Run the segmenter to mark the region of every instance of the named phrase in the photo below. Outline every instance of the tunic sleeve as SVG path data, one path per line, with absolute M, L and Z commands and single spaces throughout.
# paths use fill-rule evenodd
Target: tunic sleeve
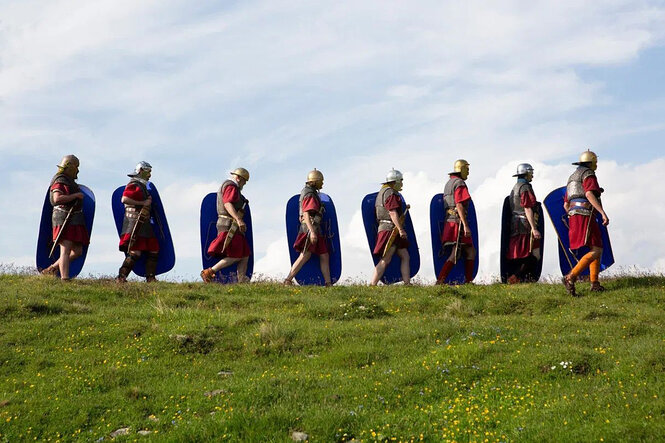
M 522 207 L 527 208 L 531 208 L 535 206 L 536 204 L 536 198 L 534 194 L 531 190 L 526 190 L 520 193 L 520 200 Z
M 602 192 L 595 175 L 593 175 L 584 179 L 583 184 L 584 189 L 585 193 L 590 191 L 594 192 L 597 196 L 599 196 L 601 192 Z
M 313 197 L 309 196 L 311 197 L 305 197 L 303 200 L 302 204 L 302 208 L 303 212 L 310 212 L 308 211 L 318 212 L 320 209 L 320 205 L 318 201 Z
M 389 211 L 393 211 L 394 210 L 399 211 L 401 208 L 401 198 L 396 194 L 391 194 L 386 200 L 384 204 L 385 209 Z
M 239 198 L 239 192 L 236 186 L 228 185 L 227 185 L 223 192 L 222 199 L 223 203 L 232 203 L 236 202 Z
M 65 195 L 69 195 L 69 191 L 68 187 L 64 184 L 60 183 L 54 183 L 51 187 L 51 192 L 56 191 L 57 191 Z
M 464 186 L 459 186 L 454 192 L 455 203 L 463 203 L 471 199 L 469 192 L 467 187 L 463 185 Z
M 134 200 L 139 201 L 145 200 L 144 199 L 142 190 L 136 185 L 134 184 L 128 184 L 123 192 L 123 197 L 127 197 Z

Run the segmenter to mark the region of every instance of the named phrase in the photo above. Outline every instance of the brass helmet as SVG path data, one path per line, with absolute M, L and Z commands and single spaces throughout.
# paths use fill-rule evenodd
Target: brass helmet
M 469 165 L 470 165 L 466 160 L 462 159 L 459 159 L 455 161 L 453 170 L 454 171 L 449 174 L 459 174 L 462 179 L 466 180 L 469 174 Z
M 308 173 L 306 183 L 313 183 L 319 190 L 323 185 L 324 177 L 321 171 L 320 171 L 315 168 L 313 170 Z
M 73 178 L 77 178 L 77 171 L 80 164 L 79 159 L 75 155 L 71 154 L 69 155 L 65 155 L 57 166 L 59 173 L 64 173 L 71 176 Z M 76 167 L 76 170 L 72 169 Z
M 587 149 L 587 150 L 581 153 L 580 155 L 579 162 L 572 163 L 575 165 L 579 165 L 585 163 L 590 163 L 590 167 L 594 172 L 597 168 L 597 155 L 593 152 Z
M 230 172 L 230 174 L 235 175 L 241 177 L 247 181 L 249 181 L 250 177 L 249 171 L 247 169 L 240 167 L 237 168 Z
M 534 170 L 532 166 L 530 164 L 526 163 L 522 163 L 517 166 L 516 174 L 513 175 L 513 177 L 517 177 L 521 175 L 526 175 L 528 176 L 529 174 L 533 175 Z

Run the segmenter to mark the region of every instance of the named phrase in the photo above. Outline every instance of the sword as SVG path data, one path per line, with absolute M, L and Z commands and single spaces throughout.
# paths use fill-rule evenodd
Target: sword
M 392 231 L 388 240 L 385 246 L 382 254 L 382 258 L 385 257 L 385 256 L 387 252 L 392 246 L 399 233 L 399 229 L 395 226 Z M 410 205 L 406 205 L 406 209 L 404 213 L 399 217 L 400 225 L 403 225 L 406 215 L 410 208 Z
M 453 262 L 455 266 L 457 263 L 458 252 L 460 243 L 461 232 L 462 228 L 462 221 L 460 217 L 460 221 L 458 223 L 458 231 L 456 241 L 454 248 L 454 260 Z
M 66 217 L 55 239 L 49 254 L 49 259 L 51 258 L 54 252 L 59 240 L 67 225 L 74 208 L 75 205 L 72 205 L 68 212 Z
M 128 244 L 127 251 L 129 253 L 134 243 L 135 243 L 138 229 L 142 226 L 146 219 L 149 219 L 150 214 L 148 206 L 143 206 L 138 215 L 137 220 L 132 230 Z

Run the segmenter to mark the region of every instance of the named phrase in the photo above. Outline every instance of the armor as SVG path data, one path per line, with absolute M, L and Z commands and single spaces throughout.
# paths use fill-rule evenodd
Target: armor
M 322 221 L 324 209 L 318 192 L 313 186 L 306 185 L 302 190 L 299 199 L 299 219 L 301 223 L 299 233 L 308 233 L 308 227 L 304 221 L 303 205 L 304 200 L 309 197 L 314 198 L 318 202 L 320 209 L 314 216 L 311 216 L 311 222 L 317 233 L 320 232 L 320 225 Z M 315 171 L 320 173 L 319 171 L 313 170 Z
M 390 217 L 390 212 L 385 207 L 386 200 L 391 196 L 397 194 L 396 190 L 389 186 L 383 186 L 378 193 L 375 202 L 375 213 L 378 226 L 378 232 L 380 232 L 394 229 L 395 226 Z M 401 212 L 400 208 L 397 212 Z
M 313 170 L 308 173 L 306 183 L 314 183 L 316 187 L 316 189 L 321 189 L 323 185 L 324 177 L 322 173 L 318 170 L 315 167 Z
M 250 175 L 248 170 L 244 168 L 240 167 L 239 167 L 230 172 L 230 173 L 237 176 L 242 177 L 245 181 L 249 181 Z
M 470 164 L 465 160 L 463 159 L 459 159 L 455 161 L 453 170 L 454 171 L 449 174 L 459 174 L 462 179 L 465 180 L 468 178 Z
M 68 222 L 68 225 L 72 226 L 77 225 L 85 225 L 85 219 L 82 210 L 82 200 L 76 199 L 64 204 L 56 205 L 54 201 L 54 192 L 52 189 L 49 194 L 50 203 L 53 207 L 52 218 L 52 227 L 62 226 L 69 210 L 73 207 L 72 213 Z M 80 192 L 80 188 L 74 179 L 62 172 L 57 174 L 53 177 L 49 186 L 49 190 L 56 183 L 61 184 L 67 187 L 70 194 L 74 194 Z
M 240 211 L 245 205 L 247 201 L 240 191 L 238 184 L 234 181 L 229 179 L 223 182 L 217 194 L 217 208 L 218 218 L 216 226 L 219 233 L 226 231 L 228 231 L 234 219 L 224 206 L 223 197 L 225 189 L 229 186 L 235 186 L 239 191 L 240 197 L 237 201 L 232 203 L 233 206 L 236 211 Z
M 456 208 L 455 197 L 455 191 L 461 186 L 465 186 L 465 181 L 461 178 L 456 176 L 452 176 L 449 180 L 444 187 L 444 191 L 443 195 L 444 205 L 446 212 L 446 222 L 459 222 L 460 218 Z
M 567 198 L 571 205 L 568 214 L 573 215 L 578 214 L 587 216 L 591 215 L 591 205 L 587 198 L 584 189 L 583 183 L 586 178 L 596 175 L 591 168 L 584 166 L 579 166 L 569 178 L 567 183 L 566 190 Z
M 131 234 L 135 226 L 139 219 L 139 215 L 144 205 L 131 205 L 125 204 L 125 211 L 121 235 L 127 234 Z M 142 223 L 135 234 L 137 237 L 150 238 L 155 237 L 151 224 L 147 221 Z M 146 183 L 142 180 L 138 179 L 133 179 L 127 184 L 137 186 L 142 192 L 142 200 L 146 200 L 149 196 L 149 194 Z
M 519 180 L 514 186 L 510 194 L 509 202 L 512 214 L 511 225 L 511 236 L 515 236 L 530 233 L 531 231 L 531 227 L 526 216 L 526 212 L 521 203 L 521 196 L 522 192 L 532 191 L 532 188 L 530 184 Z
M 597 155 L 593 152 L 589 150 L 582 152 L 578 162 L 572 163 L 575 165 L 580 165 L 589 164 L 589 168 L 594 172 L 597 168 Z

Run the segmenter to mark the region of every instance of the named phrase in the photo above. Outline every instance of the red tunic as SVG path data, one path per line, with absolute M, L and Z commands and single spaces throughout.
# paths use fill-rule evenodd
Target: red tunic
M 207 251 L 208 255 L 222 258 L 226 257 L 235 258 L 241 258 L 248 257 L 251 253 L 249 245 L 243 233 L 238 229 L 222 254 L 224 242 L 228 235 L 228 229 L 219 233 L 217 237 L 212 241 Z M 237 187 L 229 185 L 224 190 L 222 197 L 223 203 L 234 203 L 241 197 Z
M 579 214 L 569 216 L 569 235 L 570 249 L 575 250 L 585 246 L 592 247 L 603 247 L 602 238 L 599 226 L 594 216 L 589 217 Z M 590 191 L 599 196 L 602 191 L 597 181 L 596 176 L 590 176 L 583 181 L 583 185 L 585 193 Z M 587 225 L 589 234 L 587 239 Z M 564 199 L 567 203 L 567 194 Z
M 309 243 L 307 249 L 310 252 L 317 255 L 325 254 L 329 252 L 326 240 L 320 229 L 319 230 L 316 244 Z M 302 213 L 309 212 L 311 214 L 320 211 L 320 203 L 312 196 L 303 198 L 302 207 Z M 307 233 L 299 232 L 293 246 L 296 251 L 302 252 L 307 238 Z
M 63 232 L 59 240 L 60 241 L 67 240 L 84 245 L 88 245 L 90 241 L 86 226 L 84 225 L 72 225 L 68 223 Z M 64 195 L 70 195 L 71 191 L 67 185 L 60 183 L 54 183 L 51 187 L 51 191 L 57 190 Z M 60 231 L 61 226 L 54 226 L 52 230 L 52 236 L 54 243 Z
M 442 243 L 456 243 L 459 229 L 462 228 L 462 232 L 460 236 L 460 244 L 472 245 L 473 241 L 471 236 L 464 236 L 463 227 L 457 222 L 447 221 L 444 226 L 441 238 Z M 455 203 L 464 203 L 472 200 L 466 186 L 460 186 L 455 191 L 454 195 L 455 199 Z
M 531 234 L 527 233 L 516 235 L 511 237 L 509 242 L 507 254 L 507 259 L 521 259 L 529 256 Z M 533 208 L 537 203 L 535 195 L 530 191 L 521 192 L 520 199 L 522 207 L 527 208 Z M 532 249 L 536 249 L 540 247 L 540 239 L 534 239 Z
M 385 230 L 377 233 L 376 243 L 373 252 L 374 255 L 382 255 L 386 244 L 391 236 L 392 230 Z M 387 198 L 384 204 L 385 209 L 389 211 L 398 211 L 398 215 L 401 211 L 402 202 L 399 194 L 393 194 Z M 409 243 L 408 239 L 402 239 L 398 234 L 393 243 L 398 249 L 409 248 Z
M 144 237 L 137 235 L 130 251 L 136 251 L 159 252 L 159 243 L 156 237 Z M 144 196 L 142 190 L 136 184 L 128 184 L 123 192 L 123 196 L 138 201 L 144 200 Z M 131 237 L 131 233 L 127 233 L 120 236 L 119 246 L 119 250 L 127 252 L 127 248 Z

